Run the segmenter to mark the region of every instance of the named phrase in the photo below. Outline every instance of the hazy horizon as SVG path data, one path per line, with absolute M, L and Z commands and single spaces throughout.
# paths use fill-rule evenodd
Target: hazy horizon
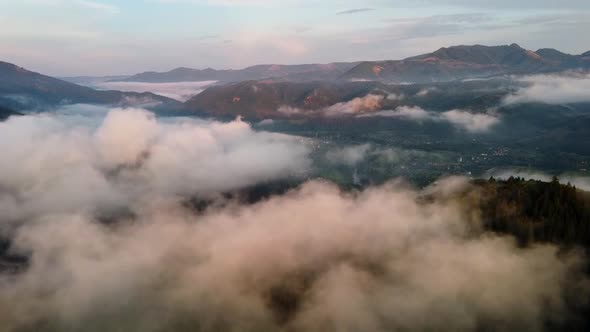
M 32 70 L 55 76 L 87 76 L 125 75 L 148 71 L 166 71 L 179 67 L 229 69 L 238 69 L 257 64 L 291 64 L 398 59 L 432 51 L 445 46 L 465 44 L 499 45 L 517 43 L 526 49 L 555 48 L 566 53 L 579 54 L 590 50 L 590 36 L 584 32 L 590 29 L 590 2 L 573 0 L 556 3 L 549 1 L 496 1 L 492 6 L 483 1 L 433 0 L 416 2 L 373 0 L 360 2 L 331 0 L 320 3 L 306 0 L 275 1 L 271 0 L 151 0 L 139 1 L 89 0 L 5 0 L 0 3 L 0 23 L 11 28 L 0 31 L 0 60 L 14 63 Z

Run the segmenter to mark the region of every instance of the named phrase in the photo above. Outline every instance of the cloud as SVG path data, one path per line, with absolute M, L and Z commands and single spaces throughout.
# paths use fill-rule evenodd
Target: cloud
M 331 150 L 326 153 L 326 159 L 330 162 L 336 164 L 342 164 L 350 166 L 354 166 L 360 162 L 364 160 L 368 153 L 371 148 L 371 144 L 364 144 L 362 145 L 350 146 Z
M 71 110 L 55 115 L 34 115 L 11 118 L 0 124 L 0 146 L 4 154 L 0 164 L 0 210 L 5 221 L 18 221 L 29 216 L 77 211 L 116 210 L 148 198 L 202 195 L 241 188 L 261 182 L 305 175 L 311 165 L 308 157 L 309 149 L 304 141 L 290 136 L 253 131 L 248 124 L 239 120 L 228 123 L 221 123 L 181 119 L 158 120 L 149 112 L 139 109 L 113 109 L 105 115 L 98 110 L 94 112 L 95 117 L 73 115 Z
M 553 317 L 564 317 L 568 315 L 563 299 L 569 287 L 576 289 L 582 281 L 575 273 L 579 259 L 575 254 L 557 255 L 556 247 L 541 245 L 526 249 L 517 248 L 512 238 L 480 234 L 473 208 L 452 199 L 454 193 L 470 190 L 464 179 L 450 178 L 420 193 L 395 183 L 354 194 L 341 192 L 333 185 L 321 182 L 311 182 L 292 192 L 249 206 L 214 209 L 198 216 L 179 205 L 158 205 L 151 201 L 135 207 L 133 221 L 104 226 L 82 213 L 47 215 L 27 223 L 16 230 L 12 250 L 32 255 L 28 268 L 16 274 L 0 274 L 0 329 L 25 331 L 102 330 L 182 331 L 259 330 L 316 331 L 337 330 L 433 330 L 444 324 L 446 329 L 469 331 L 484 327 L 514 330 L 539 330 Z M 583 290 L 576 295 L 586 296 Z
M 355 167 L 361 163 L 366 161 L 371 157 L 375 157 L 388 163 L 401 164 L 409 162 L 418 159 L 423 160 L 426 158 L 440 158 L 439 154 L 435 152 L 429 152 L 420 150 L 402 149 L 394 147 L 380 147 L 370 144 L 361 144 L 359 145 L 354 145 L 332 148 L 326 152 L 325 157 L 328 162 L 335 165 L 343 165 L 351 167 Z
M 450 110 L 452 111 L 443 112 L 441 115 L 442 118 L 452 124 L 465 129 L 470 132 L 477 133 L 486 132 L 493 126 L 499 123 L 499 119 L 496 117 L 488 114 L 478 113 L 474 114 L 469 112 L 457 110 Z
M 423 88 L 418 91 L 415 95 L 415 96 L 420 97 L 425 97 L 429 95 L 432 92 L 437 90 L 437 88 L 433 87 L 431 88 Z
M 440 113 L 427 111 L 417 106 L 401 106 L 393 110 L 385 110 L 358 115 L 358 117 L 382 117 L 397 118 L 418 121 L 424 121 L 447 122 L 461 129 L 474 133 L 483 133 L 488 131 L 501 121 L 498 117 L 489 113 L 472 113 L 468 111 L 460 110 L 452 110 Z
M 513 94 L 506 97 L 504 101 L 505 104 L 511 104 L 535 102 L 540 102 L 550 104 L 558 104 L 582 102 L 590 102 L 590 97 L 588 93 L 590 89 L 590 74 L 570 72 L 557 75 L 537 75 L 521 77 L 517 79 L 527 85 L 520 88 Z
M 184 3 L 203 4 L 217 6 L 231 6 L 246 7 L 251 6 L 260 7 L 279 6 L 282 4 L 296 4 L 302 1 L 300 0 L 283 0 L 279 1 L 275 0 L 151 0 L 155 2 L 166 3 Z
M 83 0 L 77 0 L 76 3 L 82 6 L 89 8 L 89 9 L 103 11 L 112 14 L 119 14 L 121 10 L 117 7 L 113 5 L 99 2 L 95 1 Z
M 413 120 L 425 120 L 433 118 L 433 113 L 428 112 L 421 108 L 416 106 L 401 106 L 393 110 L 386 110 L 370 113 L 359 115 L 359 117 L 382 117 L 403 118 Z
M 382 102 L 387 98 L 383 95 L 371 94 L 364 96 L 355 98 L 346 102 L 337 103 L 327 107 L 322 108 L 318 110 L 306 109 L 291 106 L 283 105 L 278 108 L 277 111 L 287 117 L 306 116 L 342 117 L 347 116 L 358 115 L 370 112 L 374 112 L 381 107 Z
M 347 102 L 338 103 L 328 107 L 322 110 L 325 115 L 330 117 L 334 116 L 351 115 L 366 112 L 371 112 L 381 107 L 381 104 L 385 98 L 384 96 L 380 95 L 372 94 L 368 94 L 367 96 L 355 98 Z
M 550 0 L 524 0 L 520 1 L 500 0 L 494 2 L 493 4 L 484 0 L 477 0 L 473 1 L 467 0 L 428 0 L 429 3 L 441 5 L 455 5 L 473 8 L 492 8 L 496 9 L 500 8 L 509 9 L 528 9 L 532 8 L 537 9 L 559 9 L 570 10 L 573 8 L 583 9 L 582 8 L 590 9 L 590 6 L 586 0 L 566 0 L 561 2 L 557 2 Z
M 272 119 L 264 119 L 259 122 L 258 123 L 259 126 L 269 126 L 275 124 L 275 121 Z
M 460 129 L 473 133 L 483 133 L 488 131 L 500 122 L 499 117 L 495 115 L 493 111 L 488 111 L 485 113 L 474 113 L 464 110 L 457 109 L 439 113 L 435 112 L 427 111 L 418 106 L 399 106 L 394 110 L 381 110 L 383 101 L 386 100 L 401 100 L 404 96 L 390 95 L 387 98 L 382 95 L 370 94 L 363 97 L 355 98 L 347 102 L 342 102 L 317 110 L 310 110 L 284 105 L 278 108 L 278 112 L 283 115 L 288 117 L 309 116 L 340 117 L 353 116 L 359 118 L 379 117 L 390 118 L 396 118 L 420 122 L 425 121 L 446 122 Z
M 111 14 L 120 14 L 120 8 L 112 4 L 106 3 L 100 1 L 86 0 L 21 0 L 20 3 L 27 5 L 27 4 L 49 6 L 73 6 L 85 9 Z
M 150 92 L 184 102 L 203 91 L 207 87 L 215 83 L 217 81 L 205 81 L 201 82 L 186 82 L 164 83 L 125 82 L 101 82 L 96 84 L 96 87 L 101 89 L 125 91 L 132 92 Z
M 180 118 L 159 119 L 142 109 L 108 110 L 85 105 L 83 114 L 74 114 L 76 105 L 55 114 L 21 116 L 0 123 L 0 239 L 10 239 L 10 254 L 28 257 L 21 265 L 3 261 L 7 252 L 0 252 L 0 331 L 218 331 L 435 330 L 443 324 L 449 330 L 475 331 L 484 327 L 512 330 L 539 330 L 555 317 L 569 317 L 564 298 L 575 289 L 576 296 L 586 296 L 578 269 L 582 258 L 574 252 L 557 254 L 557 248 L 548 244 L 519 249 L 512 238 L 482 233 L 479 217 L 478 191 L 463 178 L 446 178 L 421 191 L 397 181 L 360 192 L 342 192 L 334 184 L 311 180 L 295 190 L 250 205 L 224 198 L 220 193 L 303 174 L 310 165 L 306 139 L 255 131 L 240 120 L 222 123 Z M 334 158 L 353 163 L 371 152 L 403 158 L 397 150 L 385 151 L 362 145 L 335 151 Z M 206 209 L 197 209 L 187 201 L 196 196 L 212 200 Z
M 398 17 L 390 19 L 385 19 L 382 21 L 388 24 L 389 39 L 405 39 L 426 38 L 440 36 L 445 36 L 463 34 L 467 31 L 472 31 L 494 29 L 505 26 L 492 24 L 496 18 L 486 13 L 463 13 L 461 14 L 447 14 L 426 16 L 418 17 L 414 16 L 408 17 Z
M 336 15 L 342 15 L 355 14 L 367 12 L 376 10 L 373 8 L 357 8 L 355 9 L 351 9 L 337 12 Z

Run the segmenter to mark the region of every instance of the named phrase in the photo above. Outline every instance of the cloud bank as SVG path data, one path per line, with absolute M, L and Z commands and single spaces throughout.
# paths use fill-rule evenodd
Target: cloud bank
M 473 133 L 483 133 L 488 131 L 494 126 L 500 122 L 499 116 L 495 115 L 493 110 L 489 110 L 484 113 L 473 113 L 469 111 L 456 109 L 443 112 L 433 112 L 425 110 L 418 106 L 399 106 L 393 110 L 383 110 L 383 103 L 387 100 L 401 100 L 403 97 L 392 94 L 387 96 L 375 94 L 369 94 L 363 97 L 358 97 L 346 102 L 339 103 L 317 110 L 306 109 L 289 106 L 280 106 L 277 111 L 281 114 L 288 117 L 308 116 L 309 117 L 325 117 L 332 118 L 353 116 L 358 118 L 371 117 L 397 118 L 421 122 L 425 121 L 446 122 L 460 129 Z
M 538 102 L 550 104 L 562 104 L 584 102 L 590 102 L 590 96 L 588 92 L 590 89 L 590 74 L 578 73 L 565 73 L 558 75 L 536 75 L 519 78 L 519 81 L 523 82 L 527 85 L 520 89 L 513 94 L 506 97 L 504 101 L 507 104 Z
M 557 248 L 546 244 L 519 249 L 512 238 L 482 233 L 478 210 L 478 192 L 462 178 L 445 178 L 421 192 L 397 182 L 359 192 L 341 192 L 335 185 L 313 180 L 285 194 L 248 205 L 233 201 L 210 205 L 201 211 L 186 201 L 194 195 L 223 199 L 218 193 L 277 179 L 301 175 L 309 166 L 307 141 L 294 137 L 254 131 L 239 119 L 228 124 L 184 119 L 159 119 L 142 109 L 93 110 L 95 115 L 75 115 L 71 109 L 58 114 L 16 117 L 0 124 L 0 240 L 10 239 L 10 252 L 0 251 L 0 331 L 151 331 L 306 331 L 353 330 L 362 331 L 435 330 L 444 325 L 447 330 L 478 331 L 484 326 L 492 330 L 539 330 L 556 317 L 567 317 L 570 313 L 563 299 L 575 288 L 577 296 L 585 296 L 584 280 L 577 273 L 581 257 L 574 253 L 557 255 Z M 361 146 L 341 153 L 344 161 L 362 158 L 370 148 Z M 4 260 L 7 254 L 27 259 L 20 266 Z
M 488 131 L 501 121 L 498 117 L 489 113 L 472 113 L 468 111 L 460 110 L 452 110 L 440 113 L 427 111 L 417 106 L 401 106 L 393 110 L 384 110 L 371 113 L 360 114 L 358 117 L 384 117 L 405 119 L 415 121 L 426 121 L 447 122 L 456 127 L 472 133 L 483 133 Z
M 549 246 L 517 249 L 512 239 L 480 234 L 473 207 L 454 200 L 453 194 L 467 189 L 464 179 L 448 179 L 420 193 L 395 183 L 356 194 L 342 193 L 335 186 L 320 182 L 311 182 L 292 192 L 254 205 L 212 210 L 198 217 L 178 204 L 163 205 L 148 201 L 134 207 L 134 220 L 110 225 L 100 224 L 84 213 L 49 214 L 30 220 L 16 231 L 12 251 L 31 254 L 30 266 L 21 272 L 0 275 L 0 326 L 1 330 L 38 331 L 98 331 L 124 329 L 130 331 L 256 331 L 265 330 L 312 331 L 341 330 L 383 331 L 392 330 L 433 330 L 443 325 L 450 330 L 476 330 L 483 325 L 500 330 L 540 330 L 545 319 L 568 315 L 563 300 L 566 285 L 575 285 L 582 280 L 573 278 L 578 258 L 574 256 L 557 256 L 556 248 Z
M 289 117 L 306 115 L 309 116 L 337 117 L 341 117 L 374 112 L 378 110 L 381 106 L 386 97 L 382 95 L 374 94 L 369 94 L 365 96 L 355 98 L 346 102 L 337 103 L 327 107 L 322 108 L 318 110 L 306 109 L 284 105 L 278 108 L 278 112 Z M 399 96 L 392 95 L 395 99 Z
M 334 164 L 341 164 L 350 166 L 354 166 L 365 159 L 368 153 L 371 149 L 371 144 L 365 144 L 361 145 L 350 146 L 329 150 L 326 154 L 326 159 L 330 162 Z
M 310 166 L 308 155 L 310 149 L 300 139 L 284 135 L 253 131 L 247 123 L 238 120 L 226 124 L 185 119 L 157 121 L 152 114 L 142 109 L 113 109 L 102 120 L 100 110 L 95 110 L 97 117 L 85 117 L 78 115 L 67 115 L 71 110 L 57 116 L 45 115 L 16 117 L 0 123 L 0 147 L 4 155 L 0 163 L 0 208 L 3 220 L 15 222 L 35 216 L 78 211 L 114 211 L 131 206 L 146 199 L 167 199 L 181 196 L 202 195 L 236 189 L 266 181 L 304 175 Z
M 200 93 L 207 87 L 215 83 L 217 81 L 204 81 L 202 82 L 186 82 L 164 83 L 125 82 L 101 82 L 95 85 L 99 88 L 107 90 L 116 90 L 128 92 L 149 92 L 177 100 L 183 102 Z

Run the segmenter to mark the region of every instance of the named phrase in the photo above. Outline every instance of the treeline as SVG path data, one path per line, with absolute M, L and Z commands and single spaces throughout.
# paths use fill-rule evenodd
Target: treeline
M 564 246 L 582 246 L 590 249 L 590 193 L 578 189 L 569 183 L 561 184 L 556 176 L 551 182 L 545 182 L 533 180 L 527 180 L 517 177 L 512 177 L 502 182 L 491 177 L 488 181 L 476 181 L 475 184 L 482 188 L 481 203 L 481 209 L 485 227 L 492 231 L 514 235 L 522 246 L 537 242 L 549 242 Z

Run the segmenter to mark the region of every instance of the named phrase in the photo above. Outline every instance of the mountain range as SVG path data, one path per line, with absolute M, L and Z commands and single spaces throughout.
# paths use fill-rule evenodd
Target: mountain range
M 432 88 L 421 84 L 436 84 L 458 82 L 468 79 L 503 77 L 507 75 L 524 75 L 590 69 L 590 51 L 579 55 L 571 55 L 552 49 L 526 50 L 516 44 L 500 46 L 456 46 L 440 49 L 434 52 L 400 60 L 300 65 L 259 65 L 240 70 L 225 70 L 180 68 L 164 73 L 148 72 L 127 77 L 120 76 L 102 77 L 76 77 L 68 79 L 78 82 L 103 82 L 109 80 L 136 82 L 220 81 L 184 103 L 150 92 L 103 91 L 36 73 L 6 62 L 0 62 L 0 105 L 4 117 L 25 110 L 31 110 L 70 104 L 82 103 L 121 106 L 140 106 L 167 114 L 190 113 L 225 118 L 241 115 L 254 119 L 277 118 L 292 118 L 295 113 L 304 113 L 305 117 L 318 115 L 307 111 L 323 109 L 338 104 L 363 101 L 355 100 L 371 94 L 380 100 L 380 107 L 390 109 L 397 106 L 395 96 L 404 94 L 406 103 L 414 99 L 422 105 L 430 99 L 423 97 L 416 99 L 420 90 Z M 482 95 L 474 94 L 478 99 L 471 101 L 472 94 L 466 97 L 469 103 L 460 101 L 454 91 L 452 99 L 447 94 L 426 107 L 432 108 L 444 104 L 448 107 L 483 105 L 490 108 L 509 92 L 510 85 L 520 84 L 516 82 L 486 83 L 501 84 L 501 90 Z M 456 91 L 466 88 L 450 84 L 449 89 Z M 414 83 L 409 87 L 389 83 Z M 286 112 L 280 112 L 280 107 L 291 107 Z
M 276 79 L 303 81 L 310 80 L 331 80 L 339 77 L 343 75 L 358 64 L 358 62 L 351 63 L 310 64 L 294 65 L 279 65 L 275 64 L 263 65 L 257 65 L 238 70 L 216 70 L 211 68 L 207 68 L 202 70 L 182 67 L 174 69 L 170 71 L 161 73 L 157 72 L 145 72 L 128 77 L 115 79 L 110 81 L 122 82 L 127 81 L 139 82 L 160 83 L 186 81 L 209 81 L 232 82 L 250 80 L 256 80 L 273 78 Z
M 546 48 L 535 51 L 527 50 L 516 44 L 499 46 L 466 45 L 442 48 L 434 52 L 399 60 L 353 62 L 345 63 L 290 65 L 259 65 L 237 70 L 217 70 L 210 68 L 201 70 L 181 67 L 167 72 L 146 72 L 124 78 L 118 78 L 113 81 L 153 82 L 208 81 L 233 82 L 267 79 L 294 81 L 333 80 L 371 80 L 402 83 L 418 83 L 435 82 L 513 74 L 526 74 L 556 72 L 573 69 L 590 69 L 590 51 L 580 55 L 570 55 L 554 49 Z

